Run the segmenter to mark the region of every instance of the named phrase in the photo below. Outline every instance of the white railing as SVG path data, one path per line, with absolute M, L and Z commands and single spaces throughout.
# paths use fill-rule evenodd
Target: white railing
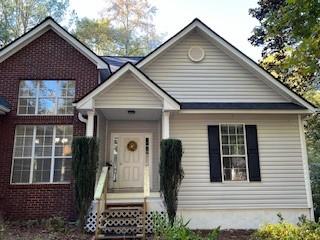
M 96 224 L 96 228 L 95 235 L 96 239 L 97 239 L 99 232 L 99 220 L 101 213 L 103 213 L 105 209 L 107 201 L 107 193 L 108 177 L 108 173 L 109 167 L 103 167 L 99 178 L 97 186 L 95 190 L 94 199 L 97 203 L 97 209 Z

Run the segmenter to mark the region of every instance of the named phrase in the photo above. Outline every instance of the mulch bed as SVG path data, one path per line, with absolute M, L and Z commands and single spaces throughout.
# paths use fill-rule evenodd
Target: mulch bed
M 71 224 L 67 224 L 61 229 L 54 231 L 42 225 L 37 224 L 33 224 L 29 222 L 6 222 L 2 230 L 0 225 L 0 240 L 93 240 L 93 235 L 82 233 L 80 231 L 76 226 Z M 251 235 L 255 231 L 251 230 L 222 230 L 219 237 L 219 240 L 249 240 Z M 208 234 L 209 231 L 196 231 L 203 234 L 204 236 Z
M 93 235 L 85 234 L 80 232 L 80 230 L 76 226 L 67 224 L 64 229 L 61 229 L 57 231 L 50 230 L 43 226 L 31 225 L 25 225 L 22 223 L 16 223 L 18 222 L 10 223 L 6 222 L 2 230 L 0 225 L 0 240 L 91 240 Z

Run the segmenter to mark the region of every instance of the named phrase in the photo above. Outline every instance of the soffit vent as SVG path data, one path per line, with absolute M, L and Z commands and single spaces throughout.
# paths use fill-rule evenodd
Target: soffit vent
M 201 62 L 204 58 L 205 57 L 205 53 L 204 49 L 198 46 L 194 46 L 190 47 L 190 48 L 188 52 L 188 57 L 189 57 L 191 61 L 196 62 Z

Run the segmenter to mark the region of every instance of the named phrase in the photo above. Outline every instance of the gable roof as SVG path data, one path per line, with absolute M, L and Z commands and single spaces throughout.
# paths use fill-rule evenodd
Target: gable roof
M 137 79 L 151 91 L 156 95 L 163 99 L 164 103 L 163 108 L 167 110 L 180 110 L 180 103 L 149 78 L 142 71 L 136 68 L 132 63 L 128 62 L 120 68 L 109 77 L 106 81 L 99 85 L 76 102 L 74 103 L 78 109 L 93 108 L 92 98 L 97 95 L 117 81 L 125 74 L 129 72 L 133 74 Z
M 52 30 L 70 44 L 87 58 L 96 65 L 98 69 L 109 69 L 109 65 L 92 51 L 62 27 L 51 17 L 47 17 L 47 18 L 24 34 L 9 44 L 4 47 L 0 50 L 0 63 L 4 61 L 11 56 L 20 50 L 34 40 L 39 37 L 46 32 L 51 29 Z
M 285 95 L 289 97 L 301 105 L 313 112 L 315 112 L 317 107 L 310 102 L 305 99 L 300 95 L 291 90 L 291 89 L 280 81 L 276 79 L 270 74 L 250 58 L 243 53 L 238 49 L 228 42 L 200 20 L 196 18 L 189 24 L 184 28 L 168 40 L 162 44 L 143 58 L 138 62 L 136 64 L 137 68 L 141 69 L 142 68 L 154 60 L 161 54 L 172 46 L 189 33 L 195 29 L 199 30 L 203 33 L 217 46 L 221 49 L 226 52 L 232 57 L 264 81 L 280 91 Z

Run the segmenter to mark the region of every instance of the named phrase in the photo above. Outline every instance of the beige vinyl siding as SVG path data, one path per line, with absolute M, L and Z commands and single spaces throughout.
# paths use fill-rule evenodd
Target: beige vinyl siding
M 132 74 L 126 74 L 120 79 L 115 83 L 115 85 L 105 91 L 95 98 L 95 104 L 96 108 L 117 108 L 115 107 L 124 108 L 133 108 L 131 107 L 138 108 L 162 108 L 162 101 L 156 96 L 148 89 L 144 86 L 137 80 L 135 78 Z
M 171 116 L 170 123 L 170 134 L 172 138 L 182 139 L 184 153 L 182 161 L 185 175 L 179 195 L 179 207 L 187 209 L 190 208 L 211 208 L 215 209 L 242 208 L 307 208 L 307 200 L 302 159 L 298 122 L 297 116 L 289 115 L 213 115 L 176 114 Z M 241 123 L 257 125 L 262 182 L 212 183 L 209 177 L 209 165 L 208 146 L 207 125 L 218 125 L 220 123 Z
M 192 32 L 162 55 L 143 69 L 146 74 L 161 87 L 179 101 L 186 102 L 206 102 L 210 101 L 223 102 L 283 102 L 288 101 L 268 86 L 260 79 L 256 77 L 241 65 L 196 32 Z M 192 62 L 188 57 L 188 51 L 191 46 L 201 46 L 205 51 L 205 57 L 203 61 L 199 63 Z
M 151 191 L 159 191 L 159 177 L 158 170 L 159 172 L 160 154 L 160 121 L 124 121 L 126 120 L 121 121 L 117 120 L 118 121 L 108 121 L 107 145 L 106 146 L 107 151 L 106 152 L 107 158 L 110 159 L 110 148 L 111 134 L 114 133 L 151 133 L 153 141 L 152 142 L 153 146 L 152 151 L 152 182 Z

